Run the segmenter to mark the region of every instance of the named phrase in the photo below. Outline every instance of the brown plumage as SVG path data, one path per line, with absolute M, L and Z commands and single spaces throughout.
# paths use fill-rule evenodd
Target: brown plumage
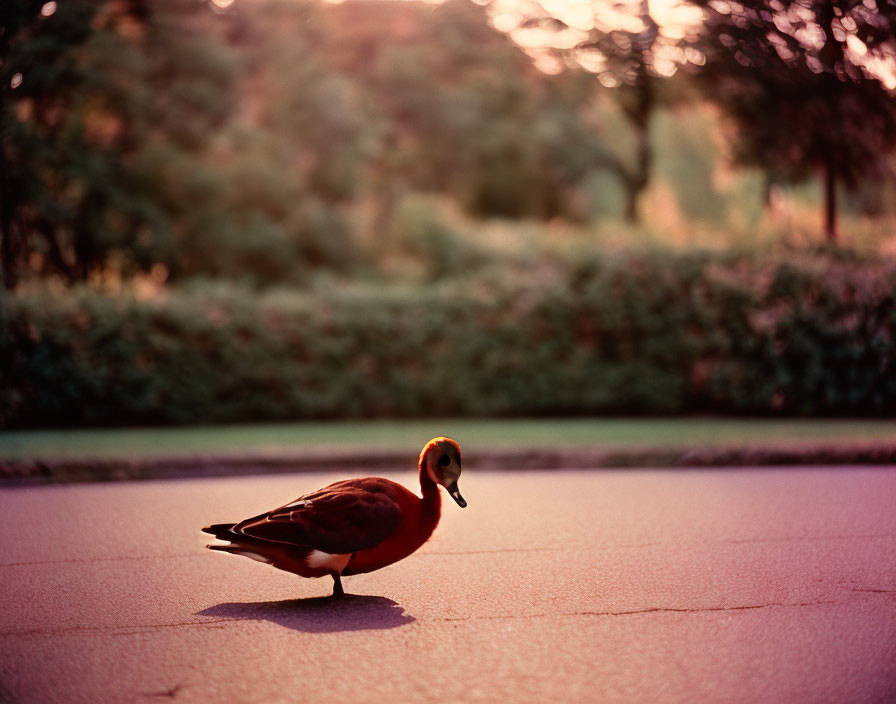
M 246 556 L 305 577 L 333 576 L 334 581 L 333 596 L 343 596 L 341 576 L 369 572 L 391 564 L 414 552 L 430 537 L 440 518 L 440 497 L 438 485 L 444 486 L 461 508 L 467 506 L 456 485 L 461 471 L 461 454 L 458 444 L 449 438 L 439 437 L 428 442 L 420 453 L 418 464 L 422 498 L 389 479 L 370 477 L 341 481 L 302 496 L 279 508 L 234 524 L 216 524 L 202 529 L 229 544 L 209 545 L 210 549 Z

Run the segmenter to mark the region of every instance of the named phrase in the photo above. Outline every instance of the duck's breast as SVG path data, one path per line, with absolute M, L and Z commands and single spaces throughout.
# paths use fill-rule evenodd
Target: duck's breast
M 342 574 L 349 575 L 370 572 L 394 563 L 406 557 L 415 551 L 428 540 L 438 522 L 438 507 L 433 510 L 426 501 L 420 499 L 410 492 L 395 498 L 401 504 L 402 520 L 394 532 L 376 546 L 354 553 Z

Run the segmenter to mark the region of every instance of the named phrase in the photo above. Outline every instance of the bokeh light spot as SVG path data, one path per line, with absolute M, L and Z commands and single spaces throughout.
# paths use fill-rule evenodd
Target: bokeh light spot
M 41 15 L 45 17 L 49 17 L 55 13 L 57 9 L 57 3 L 51 0 L 51 1 L 44 4 L 41 8 Z
M 158 283 L 163 283 L 168 279 L 169 273 L 168 267 L 162 263 L 155 263 L 150 270 L 150 275 L 153 280 Z
M 617 76 L 613 73 L 607 71 L 599 74 L 598 79 L 602 85 L 608 88 L 614 88 L 619 86 L 621 82 Z

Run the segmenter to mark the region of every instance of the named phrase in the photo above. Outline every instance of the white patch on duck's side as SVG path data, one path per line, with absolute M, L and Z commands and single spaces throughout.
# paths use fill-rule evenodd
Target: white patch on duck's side
M 312 500 L 308 499 L 300 499 L 284 506 L 284 508 L 303 507 L 309 507 L 313 505 Z
M 305 559 L 305 564 L 312 569 L 321 569 L 341 573 L 351 558 L 351 554 L 332 554 L 321 551 L 315 549 L 310 552 Z

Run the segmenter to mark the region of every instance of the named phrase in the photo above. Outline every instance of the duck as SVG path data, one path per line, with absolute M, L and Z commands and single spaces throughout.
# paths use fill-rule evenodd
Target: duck
M 447 437 L 435 437 L 425 444 L 419 455 L 418 466 L 421 497 L 400 484 L 381 477 L 366 477 L 339 481 L 313 492 L 305 494 L 277 508 L 236 523 L 219 523 L 201 529 L 223 543 L 206 545 L 211 550 L 243 556 L 307 578 L 331 576 L 334 580 L 332 598 L 345 597 L 341 577 L 379 570 L 412 554 L 430 538 L 441 517 L 441 485 L 461 508 L 468 506 L 457 487 L 461 471 L 461 450 L 457 442 Z

